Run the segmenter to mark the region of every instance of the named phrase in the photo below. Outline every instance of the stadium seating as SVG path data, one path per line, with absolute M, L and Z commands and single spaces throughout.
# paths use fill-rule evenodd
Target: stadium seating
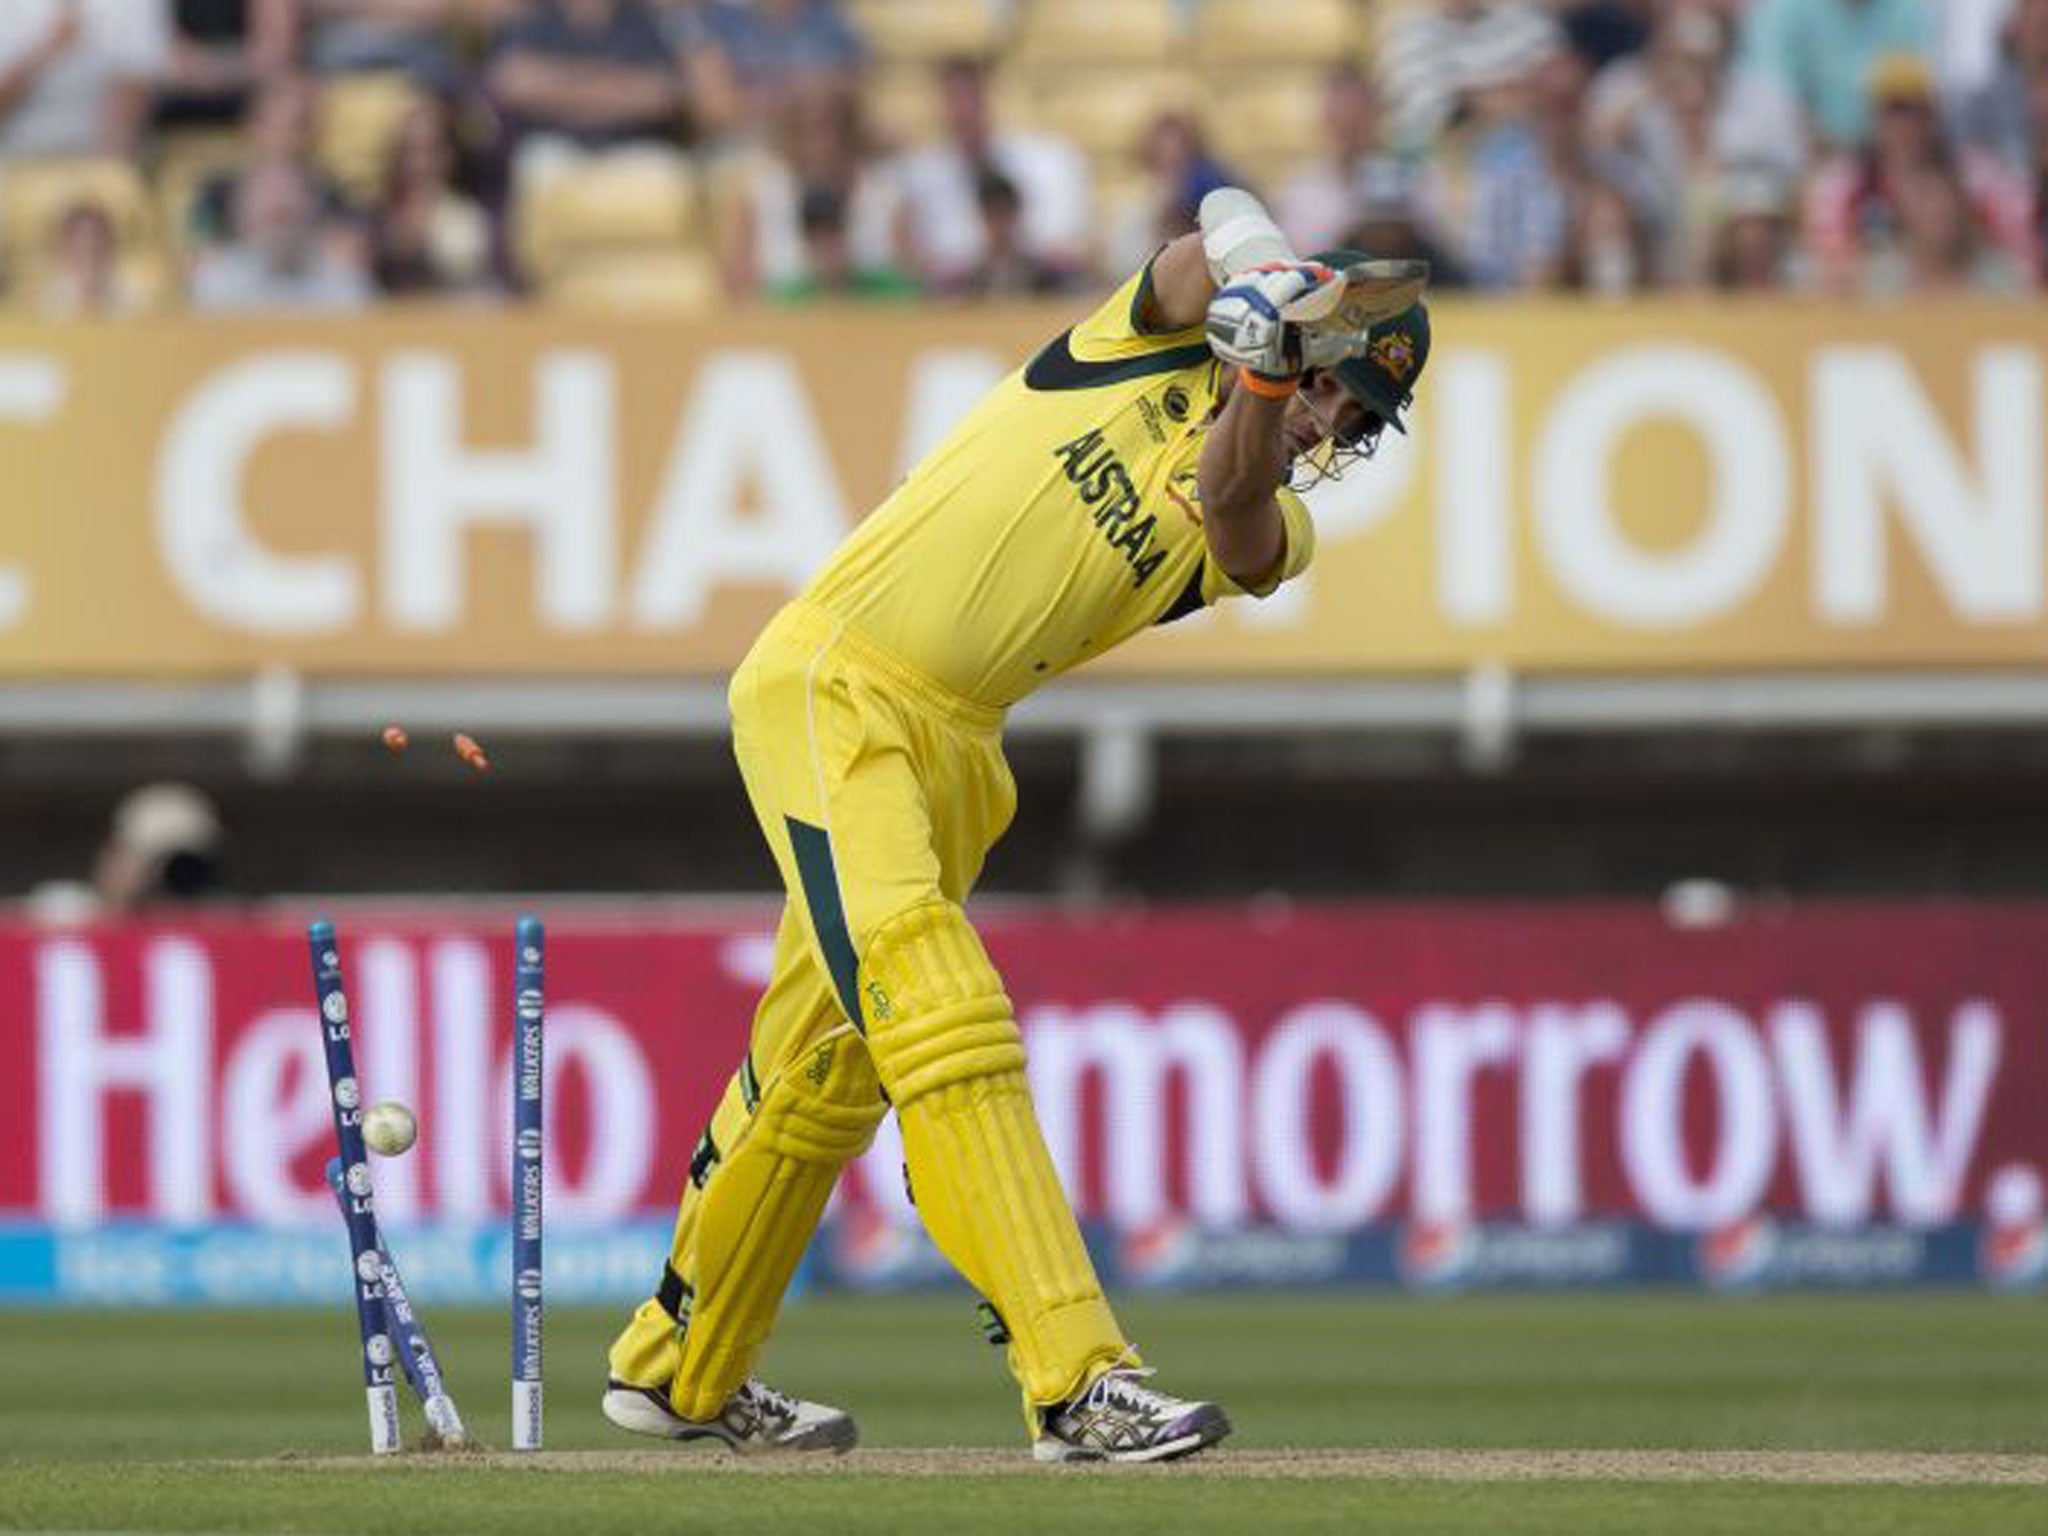
M 583 310 L 648 313 L 694 311 L 708 306 L 720 292 L 716 268 L 706 252 L 690 249 L 588 253 L 571 259 L 545 280 L 540 291 L 545 301 L 558 307 Z
M 1017 60 L 1033 72 L 1096 68 L 1114 64 L 1156 65 L 1179 55 L 1182 41 L 1171 0 L 1034 0 L 1021 14 L 1015 44 Z
M 999 8 L 989 0 L 854 0 L 846 9 L 882 64 L 930 63 L 949 56 L 990 57 L 1005 39 Z
M 133 165 L 111 158 L 55 158 L 9 162 L 0 184 L 0 268 L 10 275 L 8 299 L 18 305 L 33 303 L 48 265 L 49 249 L 60 221 L 69 210 L 84 203 L 98 208 L 107 216 L 117 247 L 116 263 L 128 283 L 145 297 L 151 307 L 162 300 L 168 286 L 168 270 L 159 218 L 148 187 Z
M 878 65 L 869 76 L 862 94 L 866 118 L 887 144 L 898 146 L 912 145 L 930 136 L 938 123 L 938 101 L 932 66 L 924 61 Z
M 1198 109 L 1198 86 L 1190 72 L 1171 66 L 1125 66 L 1067 70 L 1038 78 L 1033 97 L 1034 120 L 1061 133 L 1097 162 L 1128 159 L 1147 127 L 1162 111 Z
M 232 173 L 242 165 L 246 152 L 246 137 L 238 130 L 183 130 L 164 139 L 156 159 L 152 178 L 157 210 L 169 244 L 175 249 L 182 249 L 189 237 L 192 206 L 202 187 L 216 176 Z
M 1288 168 L 1316 155 L 1321 148 L 1324 65 L 1267 70 L 1252 78 L 1238 77 L 1227 81 L 1211 78 L 1204 98 L 1210 108 L 1205 120 L 1215 148 L 1226 163 L 1239 168 L 1252 178 L 1269 184 Z
M 1207 0 L 1196 9 L 1194 41 L 1196 54 L 1205 69 L 1213 70 L 1226 63 L 1235 68 L 1249 61 L 1325 65 L 1357 56 L 1366 49 L 1366 5 L 1359 0 Z
M 882 65 L 870 73 L 863 92 L 864 115 L 868 124 L 892 147 L 909 147 L 931 137 L 939 127 L 939 94 L 935 66 L 922 62 L 914 64 Z M 1034 112 L 1030 82 L 1014 66 L 1005 66 L 989 77 L 988 86 L 992 116 L 997 123 L 1010 128 L 1031 126 Z
M 96 205 L 107 215 L 123 247 L 155 241 L 158 225 L 145 183 L 133 167 L 117 159 L 53 159 L 10 161 L 0 185 L 0 232 L 9 266 L 38 260 L 63 213 L 82 202 Z
M 418 90 L 404 74 L 395 72 L 370 72 L 336 77 L 325 86 L 321 98 L 317 153 L 322 164 L 352 196 L 366 203 L 375 201 L 382 189 L 391 149 L 405 117 L 421 99 Z
M 1152 124 L 1166 111 L 1184 112 L 1201 130 L 1215 162 L 1269 194 L 1321 153 L 1330 67 L 1343 61 L 1369 66 L 1392 28 L 1437 0 L 832 0 L 866 41 L 872 60 L 858 75 L 869 154 L 915 149 L 943 130 L 939 65 L 966 56 L 986 65 L 992 126 L 1062 136 L 1086 157 L 1101 214 L 1168 195 L 1139 162 Z M 708 216 L 751 138 L 781 119 L 772 69 L 732 123 L 708 112 L 674 167 L 626 172 L 579 158 L 571 186 L 523 174 L 532 142 L 489 104 L 484 74 L 499 29 L 518 7 L 502 0 L 464 0 L 441 26 L 433 92 L 448 103 L 462 191 L 491 222 L 492 243 L 544 291 L 631 288 L 680 295 L 700 282 L 715 221 Z M 1740 217 L 1714 198 L 1637 188 L 1622 211 L 1656 250 L 1636 279 L 1645 287 L 1890 290 L 1902 258 L 1892 216 L 1860 220 L 1853 237 L 1820 229 L 1805 182 L 1840 171 L 1825 154 L 1806 167 L 1789 163 L 1800 135 L 1787 121 L 1722 166 L 1685 172 L 1692 184 L 1761 186 L 1761 205 Z M 131 153 L 145 180 L 124 167 L 94 169 L 74 189 L 115 215 L 122 267 L 137 263 L 169 279 L 194 239 L 218 237 L 225 210 L 209 202 L 203 219 L 193 217 L 198 189 L 247 163 L 246 129 L 155 127 L 142 135 Z M 2014 141 L 1988 117 L 1955 160 L 1977 247 L 1929 278 L 1936 286 L 2007 293 L 2040 282 L 2044 265 L 2039 210 L 2048 148 Z M 397 135 L 427 89 L 401 70 L 382 68 L 308 76 L 319 96 L 314 155 L 362 215 L 379 203 Z M 46 170 L 7 166 L 19 189 L 0 194 L 0 303 L 24 307 L 50 232 Z M 1480 239 L 1457 196 L 1447 200 L 1430 235 L 1488 286 L 1502 280 L 1464 248 Z M 1769 225 L 1741 273 L 1714 258 L 1729 227 L 1746 219 Z M 1737 44 L 1740 23 L 1726 5 L 1695 17 L 1694 31 L 1722 50 Z M 1607 179 L 1558 168 L 1550 192 L 1567 204 Z M 1128 240 L 1104 235 L 1090 275 L 1102 281 L 1128 256 Z M 1549 262 L 1536 281 L 1566 287 L 1584 263 Z M 1390 98 L 1388 137 L 1404 141 L 1434 126 L 1411 127 Z M 1451 142 L 1444 174 L 1462 184 L 1461 145 Z M 298 76 L 288 69 L 262 81 L 251 100 Z M 1722 78 L 1714 111 L 1725 115 L 1737 96 Z M 1962 123 L 1960 96 L 1935 116 Z M 651 252 L 684 252 L 683 264 L 652 261 Z M 1757 157 L 1771 162 L 1768 186 L 1754 174 Z M 1840 260 L 1815 254 L 1828 241 L 1844 248 Z M 1645 162 L 1641 180 L 1676 174 Z M 1672 229 L 1655 209 L 1683 209 Z M 661 0 L 679 12 L 694 0 Z M 1573 223 L 1567 241 L 1590 238 Z M 728 280 L 747 282 L 737 261 Z
M 518 259 L 545 297 L 562 302 L 610 307 L 639 303 L 668 308 L 689 307 L 708 297 L 716 281 L 704 244 L 703 190 L 690 163 L 681 157 L 637 152 L 594 156 L 533 179 L 518 204 L 514 230 Z

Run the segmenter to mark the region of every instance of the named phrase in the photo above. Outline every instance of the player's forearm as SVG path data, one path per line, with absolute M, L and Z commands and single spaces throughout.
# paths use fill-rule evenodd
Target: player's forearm
M 1259 198 L 1241 188 L 1223 185 L 1205 194 L 1198 211 L 1203 253 L 1211 278 L 1219 284 L 1244 271 L 1277 263 L 1292 263 L 1298 258 Z
M 1155 256 L 1151 269 L 1149 325 L 1158 330 L 1178 330 L 1201 324 L 1220 283 L 1228 276 L 1262 263 L 1295 261 L 1292 250 L 1258 198 L 1240 188 L 1222 186 L 1205 195 L 1199 211 L 1200 231 L 1175 238 Z
M 1282 553 L 1284 526 L 1274 494 L 1287 479 L 1289 463 L 1283 431 L 1287 398 L 1260 393 L 1240 382 L 1206 436 L 1197 470 L 1205 538 L 1215 562 L 1234 579 L 1243 581 L 1267 572 Z
M 1150 307 L 1144 318 L 1149 328 L 1159 331 L 1182 330 L 1201 324 L 1215 290 L 1198 234 L 1188 234 L 1176 238 L 1156 254 L 1151 266 Z

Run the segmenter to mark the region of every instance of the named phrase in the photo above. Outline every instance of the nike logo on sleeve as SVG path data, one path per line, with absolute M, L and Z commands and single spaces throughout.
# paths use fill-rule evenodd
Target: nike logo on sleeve
M 1209 362 L 1211 354 L 1206 343 L 1193 343 L 1133 357 L 1094 362 L 1077 359 L 1070 348 L 1071 329 L 1047 344 L 1024 370 L 1023 381 L 1027 388 L 1041 392 L 1088 389 L 1181 370 Z

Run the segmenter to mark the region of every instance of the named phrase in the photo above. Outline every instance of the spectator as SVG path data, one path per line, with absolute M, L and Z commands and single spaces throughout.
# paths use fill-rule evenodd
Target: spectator
M 1965 100 L 1989 83 L 1998 65 L 2002 43 L 2013 12 L 2019 8 L 2014 0 L 1941 0 L 1936 7 L 1939 16 L 1938 75 L 1944 100 Z
M 1754 0 L 1745 16 L 1740 48 L 1741 63 L 1792 96 L 1823 145 L 1836 150 L 1859 147 L 1869 139 L 1873 121 L 1867 84 L 1873 65 L 1882 57 L 1906 53 L 1928 61 L 1934 44 L 1932 18 L 1925 0 Z
M 673 141 L 680 120 L 681 82 L 672 51 L 650 7 L 641 0 L 537 0 L 532 8 L 500 28 L 488 70 L 487 85 L 509 117 L 524 159 L 536 147 L 547 157 L 565 149 L 593 151 L 637 143 Z
M 457 160 L 448 112 L 438 101 L 427 98 L 406 113 L 393 144 L 385 184 L 370 223 L 371 265 L 378 287 L 388 295 L 477 294 L 495 289 L 493 230 L 480 203 L 455 186 Z
M 1197 227 L 1197 211 L 1202 198 L 1216 187 L 1234 184 L 1240 179 L 1212 156 L 1198 122 L 1187 113 L 1169 110 L 1159 113 L 1144 131 L 1137 157 L 1145 178 L 1120 206 L 1109 212 L 1105 254 L 1111 270 L 1131 272 L 1164 243 Z
M 2033 227 L 2037 249 L 2048 253 L 2048 70 L 2034 75 L 2030 83 L 2032 95 L 2034 144 L 2032 160 L 2026 179 L 2033 192 L 2032 207 Z
M 808 297 L 820 292 L 902 292 L 908 282 L 907 212 L 900 184 L 891 166 L 877 158 L 865 132 L 857 94 L 823 77 L 798 87 L 778 112 L 777 152 L 761 157 L 724 211 L 719 243 L 728 288 L 735 293 L 767 292 L 782 297 Z
M 797 216 L 803 255 L 802 271 L 796 276 L 768 284 L 766 295 L 780 302 L 805 302 L 819 298 L 875 299 L 903 299 L 916 297 L 920 290 L 914 278 L 903 269 L 862 264 L 854 257 L 847 206 L 837 190 L 818 186 L 805 194 Z
M 1492 80 L 1519 72 L 1558 46 L 1561 36 L 1554 20 L 1527 0 L 1428 0 L 1392 11 L 1378 50 L 1378 80 L 1397 148 L 1413 153 L 1429 148 L 1462 113 L 1476 78 Z
M 119 265 L 119 244 L 113 222 L 104 208 L 92 201 L 80 201 L 64 210 L 52 232 L 47 269 L 36 296 L 36 311 L 45 318 L 60 319 L 129 316 L 145 309 L 147 295 Z
M 1586 147 L 1605 162 L 1647 222 L 1659 281 L 1683 285 L 1702 278 L 1715 217 L 1714 186 L 1724 157 L 1725 103 L 1722 94 L 1730 37 L 1724 24 L 1710 8 L 1679 4 L 1662 14 L 1647 52 L 1618 61 L 1596 76 L 1589 93 L 1585 117 Z
M 1800 285 L 1792 191 L 1777 168 L 1768 164 L 1736 166 L 1723 175 L 1714 189 L 1714 217 L 1705 275 L 1714 290 L 1732 294 L 1753 294 L 1778 291 Z
M 1391 178 L 1420 184 L 1421 170 L 1415 162 L 1393 156 L 1385 145 L 1379 97 L 1369 76 L 1353 62 L 1334 66 L 1325 78 L 1322 117 L 1324 153 L 1285 182 L 1275 201 L 1276 218 L 1298 251 L 1322 249 L 1336 245 L 1342 233 L 1360 218 L 1362 189 L 1369 182 L 1383 198 Z
M 149 86 L 170 67 L 170 13 L 167 0 L 6 0 L 0 7 L 0 160 L 15 156 L 129 154 L 147 112 Z
M 299 0 L 172 0 L 174 35 L 170 79 L 158 96 L 153 119 L 159 127 L 219 127 L 235 125 L 244 117 L 256 89 L 267 80 L 291 70 L 298 50 Z
M 102 913 L 116 914 L 161 903 L 191 901 L 216 893 L 220 885 L 224 834 L 216 809 L 205 793 L 185 783 L 165 782 L 145 786 L 128 794 L 116 806 L 112 828 L 96 859 L 93 885 Z
M 1561 8 L 1559 18 L 1567 39 L 1591 72 L 1597 72 L 1618 60 L 1636 54 L 1648 44 L 1659 7 L 1655 0 L 1571 0 Z
M 1050 294 L 1070 286 L 1074 275 L 1070 270 L 1042 261 L 1025 248 L 1022 238 L 1022 201 L 1014 184 L 995 169 L 984 169 L 977 180 L 976 196 L 987 238 L 987 252 L 982 262 L 963 287 L 964 293 L 983 298 Z
M 1626 188 L 1617 180 L 1594 175 L 1579 184 L 1572 204 L 1570 229 L 1559 265 L 1558 285 L 1566 290 L 1604 299 L 1624 298 L 1644 292 L 1657 284 L 1654 244 L 1649 225 L 1640 215 Z
M 2048 78 L 2048 0 L 2015 0 L 2001 33 L 1997 60 L 1984 83 L 1962 100 L 1953 117 L 1961 144 L 1996 157 L 2017 175 L 2029 175 L 2035 167 L 2036 128 L 2034 98 L 2037 83 Z
M 74 926 L 165 904 L 198 901 L 220 894 L 224 833 L 214 803 L 198 788 L 179 782 L 164 782 L 135 789 L 117 804 L 109 834 L 96 853 L 89 879 L 52 880 L 30 889 L 24 906 L 31 920 L 49 926 Z
M 463 0 L 301 0 L 306 8 L 306 59 L 311 68 L 322 73 L 393 70 L 403 72 L 424 89 L 438 94 L 452 90 L 460 80 L 460 63 L 451 42 L 456 26 L 470 8 Z
M 691 103 L 700 131 L 713 136 L 736 128 L 757 130 L 773 127 L 780 104 L 801 84 L 820 83 L 844 91 L 854 90 L 868 57 L 865 42 L 834 0 L 710 0 L 676 10 L 671 32 L 691 72 Z
M 1584 81 L 1582 63 L 1560 47 L 1525 72 L 1520 65 L 1495 77 L 1474 70 L 1470 80 L 1476 136 L 1472 153 L 1470 213 L 1462 252 L 1481 288 L 1524 289 L 1549 286 L 1558 281 L 1573 221 L 1573 198 L 1578 175 L 1578 121 Z
M 355 211 L 343 187 L 319 167 L 316 158 L 318 95 L 313 81 L 301 74 L 288 74 L 268 81 L 253 102 L 247 128 L 245 158 L 241 168 L 211 177 L 201 185 L 186 216 L 187 238 L 200 247 L 233 239 L 234 207 L 239 184 L 251 174 L 266 167 L 286 167 L 302 175 L 309 183 L 323 224 L 333 240 L 354 240 Z
M 1091 192 L 1086 162 L 1070 143 L 1054 135 L 999 129 L 992 122 L 984 67 L 974 59 L 954 58 L 939 65 L 942 139 L 905 155 L 901 168 L 910 205 L 912 250 L 928 281 L 941 288 L 960 286 L 987 259 L 990 243 L 975 189 L 984 170 L 996 170 L 1014 186 L 1021 201 L 1020 248 L 1034 260 L 1069 273 L 1084 271 L 1091 232 Z
M 194 311 L 209 313 L 284 311 L 346 312 L 361 309 L 373 295 L 363 262 L 324 240 L 317 193 L 304 172 L 287 164 L 266 164 L 253 169 L 237 184 L 234 207 L 235 241 L 204 253 L 195 264 L 188 297 Z
M 1934 227 L 1944 216 L 1941 193 L 1929 193 L 1925 180 L 1953 181 L 1970 214 L 1962 223 L 1971 241 L 2002 248 L 2011 261 L 2030 271 L 2035 263 L 2031 188 L 1982 150 L 1951 153 L 1938 115 L 1931 69 L 1915 55 L 1897 55 L 1879 61 L 1871 82 L 1875 129 L 1870 145 L 1859 153 L 1835 155 L 1815 173 L 1807 195 L 1806 242 L 1827 287 L 1839 292 L 1869 286 L 1876 271 L 1878 287 L 1898 286 L 1881 275 L 1899 265 L 1890 255 L 1918 268 L 1948 257 Z M 1905 250 L 1906 200 L 1911 199 L 1919 233 L 1915 250 Z M 1974 246 L 1961 260 L 1991 272 L 1989 256 L 1979 262 Z M 1962 250 L 1958 234 L 1948 254 Z
M 1362 250 L 1379 257 L 1424 259 L 1431 263 L 1431 287 L 1439 291 L 1469 287 L 1472 280 L 1457 257 L 1437 243 L 1431 232 L 1433 225 L 1423 187 L 1411 171 L 1388 159 L 1369 163 L 1359 177 L 1356 192 L 1356 219 L 1326 244 L 1296 248 L 1313 250 L 1335 245 Z
M 1866 296 L 1887 298 L 1965 290 L 2010 293 L 2022 287 L 2023 275 L 2018 264 L 1992 240 L 1953 165 L 1943 157 L 1902 180 L 1892 191 L 1893 227 L 1888 240 L 1869 252 L 1861 273 L 1861 290 Z

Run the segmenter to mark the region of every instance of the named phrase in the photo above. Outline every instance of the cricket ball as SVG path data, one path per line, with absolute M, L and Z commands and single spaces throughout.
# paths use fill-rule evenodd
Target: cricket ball
M 394 1101 L 384 1101 L 373 1106 L 365 1113 L 362 1124 L 363 1139 L 369 1150 L 384 1156 L 396 1156 L 407 1152 L 414 1144 L 417 1134 L 417 1125 L 413 1113 L 405 1106 Z

